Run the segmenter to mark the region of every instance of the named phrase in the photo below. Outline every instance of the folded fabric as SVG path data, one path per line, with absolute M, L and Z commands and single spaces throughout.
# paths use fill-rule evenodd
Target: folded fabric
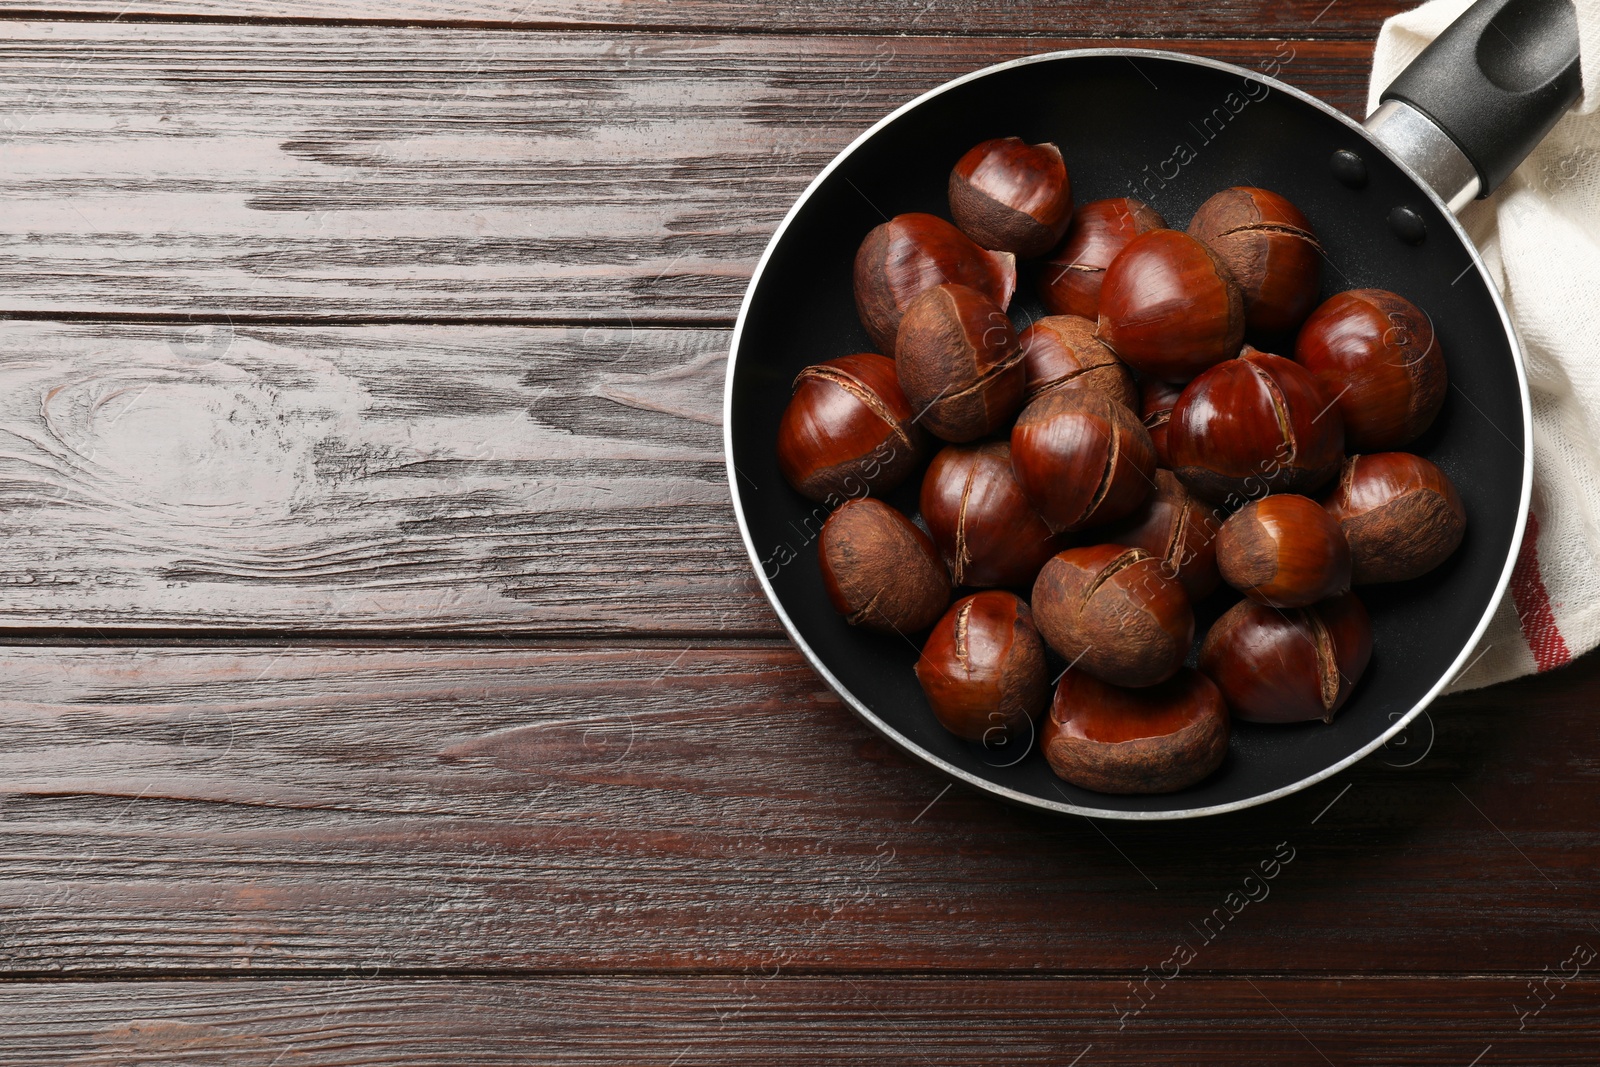
M 1483 255 L 1511 315 L 1526 356 L 1533 410 L 1534 484 L 1527 529 L 1508 594 L 1463 672 L 1449 685 L 1452 691 L 1475 688 L 1563 665 L 1600 643 L 1600 0 L 1577 0 L 1584 98 L 1495 194 L 1468 206 L 1459 218 Z M 1377 40 L 1367 109 L 1376 109 L 1380 93 L 1429 42 L 1470 6 L 1470 0 L 1436 0 L 1386 21 Z

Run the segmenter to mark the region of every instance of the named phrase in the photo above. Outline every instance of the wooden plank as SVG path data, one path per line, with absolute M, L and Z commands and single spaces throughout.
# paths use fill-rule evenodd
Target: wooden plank
M 1546 677 L 1447 702 L 1431 714 L 1436 740 L 1421 734 L 1335 780 L 1266 807 L 1199 822 L 1146 825 L 1047 817 L 1000 805 L 908 763 L 849 716 L 788 647 L 704 648 L 684 644 L 654 648 L 304 647 L 10 647 L 0 656 L 5 698 L 0 704 L 0 970 L 15 976 L 485 972 L 715 971 L 745 973 L 1022 971 L 1112 973 L 1537 973 L 1558 967 L 1578 941 L 1600 945 L 1592 861 L 1600 842 L 1592 699 L 1600 657 Z
M 733 525 L 718 431 L 727 335 L 724 331 L 606 328 L 172 326 L 11 322 L 0 377 L 0 532 L 8 558 L 0 589 L 0 626 L 152 629 L 478 631 L 580 634 L 649 632 L 773 633 L 777 628 Z
M 57 12 L 135 20 L 156 18 L 247 19 L 253 22 L 289 20 L 311 23 L 351 21 L 437 25 L 454 24 L 515 28 L 670 29 L 725 33 L 850 33 L 988 35 L 1048 34 L 1109 37 L 1288 36 L 1311 38 L 1371 38 L 1386 17 L 1412 6 L 1403 0 L 1222 0 L 1204 5 L 1183 6 L 1140 0 L 1113 6 L 1086 0 L 1028 0 L 998 4 L 964 0 L 929 3 L 924 0 L 804 0 L 775 7 L 744 0 L 483 0 L 414 0 L 386 5 L 369 0 L 274 0 L 268 3 L 221 0 L 74 0 L 53 5 L 32 0 L 2 0 L 0 14 L 35 16 Z
M 1525 976 L 1451 979 L 1221 979 L 1185 976 L 1162 987 L 1146 1012 L 1120 1029 L 1113 1005 L 1130 995 L 1125 981 L 1048 978 L 751 977 L 622 977 L 496 981 L 147 982 L 0 985 L 0 1061 L 85 1067 L 201 1062 L 253 1067 L 351 1067 L 358 1064 L 651 1064 L 891 1064 L 1148 1065 L 1325 1064 L 1356 1065 L 1479 1064 L 1547 1066 L 1591 1064 L 1599 1041 L 1600 985 L 1588 978 L 1551 986 L 1538 1016 L 1514 1015 L 1518 1003 L 1536 1003 Z
M 0 313 L 257 315 L 306 319 L 729 322 L 761 250 L 795 197 L 837 151 L 892 108 L 955 75 L 1012 57 L 1104 41 L 1049 38 L 736 37 L 280 26 L 4 22 L 0 27 L 0 189 L 8 208 L 0 219 Z M 1349 110 L 1360 110 L 1371 49 L 1366 42 L 1303 42 L 1279 49 L 1260 40 L 1195 40 L 1184 47 L 1253 67 L 1278 59 L 1285 77 Z

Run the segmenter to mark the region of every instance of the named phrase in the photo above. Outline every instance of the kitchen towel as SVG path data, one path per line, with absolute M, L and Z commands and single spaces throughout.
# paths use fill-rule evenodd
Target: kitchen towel
M 1600 643 L 1600 0 L 1577 0 L 1584 98 L 1497 192 L 1466 207 L 1459 219 L 1481 251 L 1523 342 L 1533 408 L 1534 482 L 1528 525 L 1507 596 L 1449 692 L 1470 689 L 1561 666 Z M 1377 107 L 1380 93 L 1423 48 L 1471 5 L 1469 0 L 1435 0 L 1386 21 L 1377 40 L 1368 103 L 1369 113 Z

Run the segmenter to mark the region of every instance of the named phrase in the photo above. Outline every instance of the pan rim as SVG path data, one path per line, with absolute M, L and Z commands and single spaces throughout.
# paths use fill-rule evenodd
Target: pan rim
M 1122 47 L 1095 47 L 1052 51 L 993 64 L 951 79 L 899 106 L 852 140 L 812 179 L 783 218 L 761 254 L 743 298 L 730 341 L 723 399 L 723 442 L 729 490 L 740 535 L 758 582 L 790 639 L 820 677 L 858 718 L 908 755 L 962 783 L 1007 802 L 1055 814 L 1149 822 L 1198 818 L 1247 809 L 1299 792 L 1333 776 L 1375 752 L 1422 714 L 1463 668 L 1470 653 L 1474 652 L 1505 597 L 1521 550 L 1531 501 L 1533 448 L 1531 400 L 1521 340 L 1478 248 L 1445 203 L 1407 164 L 1369 134 L 1360 123 L 1316 97 L 1272 77 L 1224 61 L 1166 50 Z M 964 84 L 1011 69 L 1043 62 L 1105 56 L 1134 59 L 1144 57 L 1207 67 L 1252 79 L 1335 118 L 1370 147 L 1394 162 L 1446 218 L 1485 285 L 1508 339 L 1517 380 L 1523 425 L 1521 452 L 1523 465 L 1516 523 L 1501 575 L 1480 619 L 1455 659 L 1414 706 L 1365 746 L 1323 769 L 1287 785 L 1243 799 L 1201 807 L 1154 811 L 1124 811 L 1050 800 L 1003 786 L 953 765 L 908 738 L 872 712 L 830 670 L 797 629 L 769 581 L 745 517 L 734 456 L 733 425 L 734 380 L 746 320 L 767 264 L 798 213 L 835 170 L 883 129 L 903 115 Z

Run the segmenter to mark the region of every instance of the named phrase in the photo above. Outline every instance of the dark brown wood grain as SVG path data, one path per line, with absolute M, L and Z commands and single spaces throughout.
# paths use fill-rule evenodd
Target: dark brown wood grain
M 11 322 L 0 375 L 0 541 L 8 553 L 0 582 L 0 626 L 17 628 L 472 631 L 596 634 L 639 631 L 773 633 L 777 628 L 733 524 L 719 431 L 727 332 L 694 329 L 434 327 L 289 327 Z
M 1525 976 L 1445 979 L 1220 979 L 1185 976 L 1161 986 L 1144 1012 L 1121 1025 L 1112 1005 L 1130 997 L 1127 982 L 1054 978 L 792 978 L 751 975 L 724 977 L 636 977 L 384 982 L 359 979 L 295 983 L 225 981 L 0 985 L 0 1060 L 40 1066 L 113 1067 L 200 1062 L 255 1067 L 333 1067 L 402 1062 L 412 1067 L 456 1065 L 613 1064 L 695 1067 L 712 1064 L 1050 1065 L 1349 1065 L 1478 1064 L 1541 1067 L 1591 1064 L 1599 1041 L 1600 985 L 1588 978 L 1551 985 L 1539 1015 L 1516 1015 L 1519 1003 L 1536 1004 Z
M 0 22 L 0 140 L 6 151 L 0 174 L 0 313 L 265 315 L 296 318 L 649 322 L 729 322 L 763 246 L 797 195 L 835 153 L 894 107 L 958 74 L 1016 56 L 1106 42 L 1078 38 L 776 37 L 506 32 L 345 27 Z M 1294 43 L 1283 77 L 1352 112 L 1361 110 L 1369 41 Z M 1184 41 L 1183 48 L 1252 66 L 1280 52 L 1271 41 Z
M 1245 64 L 1290 49 L 1285 79 L 1359 115 L 1378 22 L 1406 5 L 1385 0 L 1223 0 L 1210 4 L 884 0 L 500 2 L 0 0 L 0 315 L 8 316 L 0 373 L 0 731 L 0 1063 L 36 1065 L 699 1064 L 1590 1064 L 1598 1051 L 1595 701 L 1600 661 L 1441 703 L 1394 747 L 1301 795 L 1224 818 L 1161 826 L 1050 818 L 999 805 L 916 766 L 852 718 L 787 644 L 754 591 L 726 498 L 718 426 L 727 327 L 760 251 L 794 198 L 837 151 L 889 110 L 950 77 L 1021 55 L 1129 38 Z
M 777 6 L 746 0 L 505 0 L 413 0 L 388 5 L 368 0 L 272 0 L 266 3 L 241 0 L 3 0 L 0 14 L 63 12 L 131 20 L 166 18 L 277 20 L 489 25 L 511 28 L 690 29 L 722 33 L 840 33 L 989 35 L 1072 34 L 1086 36 L 1186 38 L 1195 36 L 1284 35 L 1306 38 L 1374 37 L 1383 19 L 1412 5 L 1400 0 L 1230 0 L 1190 5 L 1141 0 L 1113 5 L 1087 0 L 1028 0 L 988 4 L 972 0 L 797 0 Z
M 0 706 L 0 970 L 20 975 L 473 971 L 1003 972 L 1158 973 L 1186 946 L 1188 973 L 1536 973 L 1558 967 L 1578 941 L 1600 945 L 1592 858 L 1600 843 L 1592 693 L 1600 662 L 1444 704 L 1431 713 L 1437 740 L 1414 767 L 1425 731 L 1336 779 L 1266 807 L 1197 822 L 1146 825 L 1047 817 L 1003 806 L 911 764 L 851 718 L 788 647 L 717 648 L 667 647 L 10 647 L 0 659 L 6 699 Z

